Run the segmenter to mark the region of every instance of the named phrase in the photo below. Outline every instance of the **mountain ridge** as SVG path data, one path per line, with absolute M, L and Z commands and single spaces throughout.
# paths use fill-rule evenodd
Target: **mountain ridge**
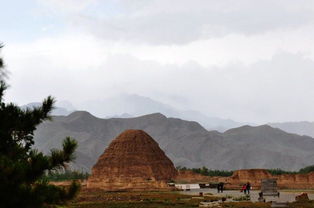
M 101 100 L 87 101 L 82 105 L 81 109 L 88 109 L 92 113 L 102 118 L 121 117 L 130 117 L 130 115 L 136 117 L 144 115 L 151 114 L 155 112 L 159 112 L 168 117 L 174 117 L 192 121 L 196 121 L 206 128 L 206 129 L 224 131 L 230 128 L 237 127 L 243 125 L 243 123 L 237 122 L 230 119 L 218 118 L 219 117 L 209 116 L 201 112 L 190 110 L 184 110 L 178 109 L 170 105 L 151 98 L 135 94 L 123 94 L 111 97 Z
M 35 133 L 35 147 L 48 153 L 49 149 L 60 147 L 63 137 L 70 136 L 78 140 L 79 145 L 77 153 L 77 160 L 73 167 L 89 171 L 103 150 L 110 142 L 114 138 L 123 131 L 127 129 L 141 129 L 145 131 L 153 137 L 158 142 L 160 146 L 176 165 L 191 167 L 192 168 L 205 166 L 212 169 L 220 169 L 225 170 L 249 168 L 280 168 L 288 170 L 296 170 L 305 166 L 311 165 L 314 158 L 312 151 L 314 148 L 314 139 L 310 137 L 287 133 L 279 129 L 274 128 L 268 125 L 253 127 L 248 125 L 228 130 L 223 133 L 216 131 L 208 131 L 198 123 L 193 121 L 186 121 L 182 119 L 167 117 L 160 113 L 155 113 L 138 117 L 130 118 L 116 118 L 104 119 L 98 118 L 87 112 L 81 111 L 72 113 L 68 116 L 54 116 L 52 121 L 47 121 L 38 127 Z
M 273 127 L 279 128 L 287 132 L 301 135 L 305 135 L 309 136 L 314 137 L 314 122 L 307 121 L 303 121 L 295 122 L 292 121 L 288 122 L 270 123 L 267 124 Z

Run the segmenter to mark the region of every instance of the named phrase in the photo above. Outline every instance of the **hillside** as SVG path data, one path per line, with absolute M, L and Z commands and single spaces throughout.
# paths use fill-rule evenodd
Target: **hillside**
M 101 118 L 115 117 L 119 117 L 123 118 L 132 116 L 133 117 L 159 112 L 168 117 L 173 117 L 191 121 L 196 121 L 209 130 L 218 130 L 222 132 L 228 129 L 238 127 L 245 124 L 228 119 L 224 119 L 208 115 L 203 112 L 194 111 L 190 110 L 181 110 L 169 105 L 154 99 L 147 97 L 134 94 L 121 94 L 121 95 L 110 97 L 100 100 L 87 101 L 79 108 L 86 110 L 94 115 Z
M 134 118 L 122 118 L 100 119 L 87 112 L 82 111 L 78 111 L 66 116 L 58 116 L 54 117 L 53 121 L 49 121 L 42 124 L 35 133 L 35 143 L 36 147 L 43 151 L 47 152 L 52 148 L 58 147 L 65 136 L 71 136 L 78 140 L 79 145 L 75 167 L 81 169 L 89 170 L 103 152 L 104 148 L 119 134 L 126 129 L 141 129 L 145 131 L 154 138 L 176 166 L 198 167 L 205 166 L 212 169 L 226 169 L 259 168 L 282 168 L 288 170 L 295 170 L 308 165 L 312 165 L 314 160 L 314 139 L 310 137 L 287 133 L 281 130 L 266 125 L 255 127 L 247 126 L 231 129 L 223 133 L 215 131 L 208 131 L 196 122 L 187 121 L 174 118 L 168 118 L 159 113 L 152 114 Z
M 300 122 L 291 122 L 273 123 L 269 123 L 270 126 L 277 128 L 279 128 L 287 132 L 301 135 L 305 135 L 309 136 L 314 137 L 314 122 L 302 121 Z
M 57 106 L 55 107 L 53 108 L 55 109 L 53 109 L 51 114 L 57 116 L 64 116 L 68 115 L 74 111 L 74 109 L 69 109 L 65 107 Z M 33 109 L 35 107 L 39 107 L 43 104 L 39 102 L 31 102 L 33 103 L 29 103 L 25 105 L 22 105 L 21 108 L 24 109 L 28 109 L 26 108 Z

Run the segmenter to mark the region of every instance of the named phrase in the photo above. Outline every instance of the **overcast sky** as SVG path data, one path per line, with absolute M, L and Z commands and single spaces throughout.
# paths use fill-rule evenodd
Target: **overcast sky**
M 214 116 L 248 122 L 298 121 L 303 120 L 314 121 L 314 0 L 148 0 L 13 0 L 7 1 L 1 0 L 0 27 L 0 41 L 6 45 L 1 54 L 10 73 L 8 82 L 11 86 L 6 95 L 6 100 L 22 104 L 41 100 L 48 95 L 53 95 L 59 100 L 67 100 L 78 106 L 89 100 L 100 100 L 123 93 L 146 96 L 177 108 L 201 111 L 209 116 Z

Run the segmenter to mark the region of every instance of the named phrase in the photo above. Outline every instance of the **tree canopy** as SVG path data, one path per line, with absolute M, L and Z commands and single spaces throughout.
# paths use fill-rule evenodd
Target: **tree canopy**
M 64 168 L 70 162 L 74 160 L 74 153 L 77 147 L 77 142 L 73 139 L 69 137 L 65 138 L 62 145 L 62 149 L 53 149 L 48 156 L 33 148 L 34 142 L 34 132 L 39 124 L 46 120 L 51 119 L 50 115 L 55 101 L 50 95 L 43 101 L 41 106 L 30 109 L 22 109 L 14 103 L 4 103 L 4 94 L 7 88 L 6 79 L 3 60 L 0 57 L 0 207 L 13 208 L 21 207 L 28 208 L 38 208 L 47 206 L 53 204 L 61 204 L 75 196 L 79 188 L 78 184 L 74 182 L 67 188 L 55 186 L 48 183 L 43 177 L 47 172 Z M 28 85 L 27 80 L 24 85 Z

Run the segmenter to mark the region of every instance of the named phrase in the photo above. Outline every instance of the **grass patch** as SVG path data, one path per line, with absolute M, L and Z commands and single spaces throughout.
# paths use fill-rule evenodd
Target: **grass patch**
M 100 190 L 90 190 L 83 188 L 78 197 L 74 200 L 69 203 L 66 207 L 69 208 L 138 208 L 192 208 L 199 207 L 199 203 L 203 201 L 216 201 L 221 199 L 221 197 L 230 198 L 230 196 L 226 196 L 204 195 L 202 198 L 197 195 L 190 195 L 182 194 L 178 192 L 107 192 Z M 220 204 L 224 208 L 269 208 L 271 205 L 271 203 L 264 203 L 247 201 L 249 196 L 240 196 L 237 202 L 225 202 Z M 307 202 L 297 202 L 289 204 L 289 208 L 314 208 L 314 201 Z
M 250 195 L 243 195 L 245 196 L 233 197 L 234 202 L 235 201 L 250 201 Z
M 257 203 L 249 202 L 228 202 L 223 204 L 223 208 L 270 208 L 271 206 L 271 204 L 270 203 L 266 203 L 256 202 Z
M 198 207 L 201 201 L 217 201 L 221 199 L 221 197 L 211 195 L 207 195 L 200 197 L 197 195 L 185 195 L 178 192 L 107 192 L 100 190 L 91 190 L 83 189 L 77 198 L 68 205 L 71 208 L 100 208 L 104 207 L 109 208 L 146 208 L 162 208 L 160 207 L 183 208 Z
M 289 208 L 313 208 L 314 206 L 314 201 L 312 200 L 311 200 L 307 202 L 294 202 L 289 204 Z

